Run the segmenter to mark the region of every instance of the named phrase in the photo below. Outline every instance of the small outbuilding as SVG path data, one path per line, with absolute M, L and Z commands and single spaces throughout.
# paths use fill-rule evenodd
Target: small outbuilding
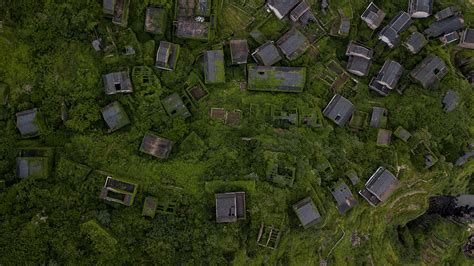
M 375 128 L 385 128 L 387 124 L 388 118 L 388 110 L 385 108 L 377 107 L 373 107 L 372 109 L 372 113 L 370 123 L 370 127 Z
M 456 92 L 452 90 L 449 90 L 444 97 L 442 101 L 444 111 L 446 112 L 450 112 L 454 110 L 458 105 L 460 100 L 459 94 Z
M 405 129 L 401 126 L 400 126 L 395 130 L 394 135 L 400 139 L 405 142 L 409 142 L 408 141 L 411 137 L 412 136 L 410 132 Z
M 245 192 L 230 192 L 226 193 L 219 193 L 215 195 L 216 209 L 216 219 L 217 223 L 224 223 L 235 222 L 238 220 L 244 220 L 246 217 Z
M 206 84 L 225 83 L 225 71 L 224 58 L 224 54 L 223 50 L 212 50 L 208 51 L 205 51 L 203 57 L 203 62 L 205 82 Z
M 156 157 L 162 159 L 166 159 L 168 158 L 172 148 L 173 143 L 169 140 L 161 137 L 159 137 L 151 133 L 146 133 L 143 139 L 140 147 L 140 151 L 145 153 Z
M 306 229 L 316 224 L 321 218 L 321 216 L 314 203 L 310 197 L 306 197 L 308 198 L 305 198 L 293 205 L 293 209 L 305 230 Z
M 438 21 L 443 20 L 452 16 L 460 14 L 459 7 L 455 6 L 450 6 L 436 13 L 434 16 L 437 22 Z
M 179 54 L 180 46 L 177 44 L 172 43 L 164 41 L 160 41 L 160 43 L 159 47 L 157 51 L 156 58 L 155 67 L 165 70 L 174 70 L 176 66 L 177 61 Z
M 278 49 L 275 45 L 273 41 L 268 41 L 256 49 L 252 54 L 252 56 L 256 62 L 260 65 L 266 66 L 270 66 L 278 62 L 283 59 Z
M 388 199 L 399 186 L 399 182 L 397 178 L 390 172 L 383 167 L 379 167 L 373 175 L 369 179 L 365 185 L 365 188 L 358 193 L 370 203 L 374 207 L 388 200 Z
M 116 101 L 114 101 L 102 109 L 101 111 L 104 119 L 109 128 L 109 132 L 112 132 L 124 127 L 129 124 L 130 124 L 130 122 L 129 118 L 124 109 L 120 103 Z
M 387 147 L 390 145 L 391 139 L 392 131 L 384 129 L 379 129 L 377 137 L 377 146 L 382 147 Z
M 175 92 L 164 99 L 161 102 L 164 108 L 168 115 L 172 117 L 176 116 L 180 116 L 184 119 L 185 119 L 191 116 L 191 114 L 179 94 Z
M 245 64 L 247 63 L 249 51 L 249 48 L 247 40 L 243 39 L 239 40 L 230 40 L 230 48 L 231 58 L 232 64 L 236 65 Z
M 176 35 L 178 38 L 189 39 L 202 40 L 204 41 L 209 39 L 210 33 L 210 22 L 203 22 L 194 20 L 180 19 L 176 23 Z
M 323 111 L 323 115 L 331 120 L 339 126 L 344 126 L 350 119 L 355 110 L 354 105 L 348 100 L 342 96 L 336 93 Z
M 29 138 L 38 136 L 40 134 L 40 130 L 39 121 L 40 120 L 38 111 L 36 108 L 32 108 L 34 109 L 31 109 L 16 113 L 16 125 L 21 134 L 23 138 Z
M 119 93 L 129 93 L 133 92 L 132 81 L 131 83 L 130 75 L 128 70 L 125 71 L 115 72 L 104 75 L 103 76 L 104 89 L 106 94 L 109 95 L 113 95 Z
M 146 216 L 149 217 L 154 218 L 155 214 L 156 214 L 157 204 L 157 200 L 155 197 L 151 197 L 149 196 L 145 198 L 144 204 L 142 212 L 142 216 Z

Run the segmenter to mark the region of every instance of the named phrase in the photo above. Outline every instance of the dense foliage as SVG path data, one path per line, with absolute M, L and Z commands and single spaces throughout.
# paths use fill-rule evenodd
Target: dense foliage
M 217 18 L 218 29 L 212 41 L 204 42 L 178 39 L 172 35 L 173 0 L 131 0 L 128 30 L 115 25 L 102 15 L 102 0 L 0 0 L 0 19 L 4 22 L 0 40 L 0 81 L 9 87 L 8 103 L 0 117 L 0 171 L 6 187 L 0 192 L 0 264 L 181 264 L 194 265 L 235 263 L 313 265 L 323 260 L 336 264 L 419 264 L 430 251 L 430 242 L 440 232 L 448 247 L 441 245 L 443 255 L 428 263 L 469 264 L 459 248 L 467 238 L 467 229 L 443 218 L 428 219 L 421 229 L 409 222 L 425 212 L 429 195 L 474 193 L 473 161 L 457 168 L 453 164 L 474 138 L 474 96 L 473 89 L 453 63 L 456 45 L 441 46 L 439 40 L 433 40 L 415 57 L 402 47 L 391 50 L 379 46 L 374 34 L 359 18 L 368 1 L 330 1 L 330 14 L 322 15 L 320 1 L 308 0 L 318 17 L 327 22 L 336 14 L 339 5 L 352 15 L 350 37 L 325 36 L 319 28 L 306 29 L 316 35 L 314 44 L 303 56 L 291 62 L 284 60 L 278 65 L 307 67 L 306 89 L 300 94 L 257 93 L 241 90 L 239 82 L 245 81 L 245 67 L 226 65 L 226 84 L 207 86 L 209 97 L 193 106 L 191 118 L 168 117 L 159 101 L 174 92 L 180 93 L 203 77 L 201 62 L 202 51 L 223 46 L 227 63 L 230 57 L 226 41 L 232 38 L 247 38 L 252 51 L 259 45 L 248 34 L 257 27 L 265 38 L 274 40 L 291 27 L 291 22 L 278 20 L 263 9 L 264 0 L 214 0 L 213 11 Z M 359 132 L 337 127 L 326 119 L 321 128 L 272 124 L 253 117 L 256 108 L 262 110 L 273 104 L 276 108 L 321 111 L 335 93 L 320 78 L 330 60 L 346 61 L 345 48 L 351 38 L 376 48 L 376 59 L 368 77 L 348 82 L 339 92 L 353 102 L 358 110 L 369 113 L 374 105 L 389 109 L 388 130 L 403 126 L 420 140 L 426 140 L 440 161 L 428 170 L 410 151 L 411 145 L 395 138 L 388 148 L 376 147 L 377 129 L 367 128 Z M 406 72 L 403 78 L 405 93 L 381 97 L 368 90 L 367 84 L 387 58 L 395 59 L 411 71 L 427 54 L 437 54 L 448 64 L 449 73 L 435 90 L 425 90 L 410 81 Z M 385 205 L 374 208 L 359 196 L 359 205 L 344 216 L 338 213 L 330 190 L 342 180 L 350 184 L 344 174 L 349 170 L 355 170 L 362 182 L 350 187 L 355 194 L 379 165 L 397 174 L 402 185 Z M 128 95 L 106 96 L 103 91 L 102 75 L 122 68 L 146 65 L 152 68 L 159 40 L 167 40 L 181 45 L 179 60 L 175 71 L 153 70 L 157 78 L 151 86 L 140 85 L 134 80 L 135 91 Z M 48 177 L 20 180 L 15 173 L 15 161 L 20 149 L 26 147 L 50 147 L 55 149 Z M 214 192 L 241 190 L 247 191 L 247 220 L 232 224 L 215 224 Z M 98 197 L 104 181 L 104 172 L 131 180 L 140 186 L 133 206 L 127 207 L 104 202 Z M 267 181 L 269 152 L 282 153 L 279 158 L 296 169 L 293 188 L 278 186 Z M 15 113 L 37 107 L 44 121 L 39 138 L 22 139 L 15 125 Z M 144 134 L 149 130 L 175 143 L 169 159 L 160 160 L 138 152 Z M 303 230 L 291 207 L 294 202 L 311 195 L 324 220 L 313 228 Z M 153 220 L 141 216 L 143 200 L 149 195 L 164 199 L 176 198 L 180 203 L 175 215 L 157 215 Z M 131 125 L 109 134 L 101 115 L 101 108 L 114 101 L 121 103 L 131 120 Z M 144 33 L 145 8 L 149 6 L 161 6 L 168 10 L 169 24 L 163 36 Z M 261 223 L 280 225 L 284 232 L 276 251 L 259 247 L 256 242 Z M 239 126 L 231 126 L 210 118 L 209 112 L 214 107 L 243 111 Z M 435 12 L 454 3 L 461 6 L 467 26 L 474 24 L 474 8 L 470 1 L 435 1 Z M 444 113 L 441 100 L 450 88 L 461 94 L 461 102 L 454 112 Z M 406 10 L 408 0 L 400 1 L 375 1 L 391 18 L 400 10 Z M 116 42 L 117 50 L 108 53 L 94 51 L 91 42 L 98 37 Z M 413 27 L 423 30 L 434 18 L 416 21 Z M 134 56 L 123 55 L 124 45 L 132 45 L 136 51 Z

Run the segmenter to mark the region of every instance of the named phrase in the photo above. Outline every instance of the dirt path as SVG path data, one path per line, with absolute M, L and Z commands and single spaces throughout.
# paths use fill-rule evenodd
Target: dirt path
M 425 194 L 429 192 L 422 190 L 415 190 L 417 191 L 412 191 L 399 196 L 399 197 L 397 198 L 390 204 L 390 208 L 392 208 L 397 202 L 403 198 L 410 196 L 416 195 L 419 194 Z

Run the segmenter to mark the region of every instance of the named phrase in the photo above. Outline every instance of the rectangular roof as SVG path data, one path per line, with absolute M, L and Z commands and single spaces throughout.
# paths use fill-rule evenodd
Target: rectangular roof
M 337 208 L 340 214 L 343 214 L 358 204 L 358 202 L 353 195 L 348 186 L 347 186 L 344 182 L 331 192 L 337 203 Z
M 104 119 L 110 129 L 110 133 L 111 132 L 115 131 L 131 123 L 125 111 L 119 102 L 115 101 L 104 107 L 101 111 Z
M 206 40 L 209 38 L 209 34 L 210 26 L 209 22 L 200 22 L 193 20 L 178 20 L 176 26 L 176 36 L 180 38 L 197 39 L 202 40 Z
M 416 54 L 421 51 L 421 50 L 427 43 L 427 41 L 423 34 L 420 33 L 416 31 L 414 32 L 413 32 L 404 44 L 404 46 L 414 54 Z
M 307 197 L 292 206 L 299 219 L 301 223 L 305 229 L 315 224 L 320 220 L 321 216 L 313 202 L 311 198 Z
M 267 0 L 266 6 L 277 16 L 277 18 L 281 19 L 287 15 L 300 1 L 301 0 Z
M 306 80 L 306 68 L 300 67 L 280 67 L 258 66 L 249 63 L 248 68 L 248 90 L 263 91 L 299 92 L 302 92 L 305 86 Z
M 268 41 L 256 49 L 252 54 L 252 55 L 256 62 L 257 62 L 262 65 L 269 66 L 270 66 L 282 60 L 282 58 L 278 49 L 273 42 L 274 41 Z
M 395 88 L 404 71 L 404 69 L 401 64 L 393 60 L 387 60 L 377 75 L 376 78 L 378 82 L 386 86 L 391 89 Z
M 211 50 L 209 51 L 205 51 L 203 56 L 204 66 L 204 74 L 206 83 L 225 83 L 225 71 L 224 58 L 224 54 L 223 50 Z
M 460 46 L 461 47 L 463 48 L 474 49 L 474 29 L 468 28 L 461 33 Z
M 216 209 L 216 222 L 221 223 L 234 222 L 240 219 L 245 219 L 245 192 L 231 192 L 227 193 L 220 193 L 215 195 Z
M 166 70 L 172 70 L 175 68 L 177 60 L 179 53 L 179 45 L 164 41 L 160 41 L 160 44 L 158 50 L 157 50 L 155 67 Z
M 145 27 L 145 31 L 148 32 L 155 34 L 163 34 L 166 29 L 166 13 L 165 9 L 161 8 L 148 7 L 146 10 Z
M 231 59 L 233 64 L 246 64 L 248 59 L 249 49 L 248 43 L 246 39 L 243 39 L 239 40 L 230 40 L 230 45 Z
M 25 179 L 29 177 L 34 175 L 42 177 L 46 177 L 47 173 L 48 158 L 44 157 L 20 157 L 16 158 L 16 175 L 22 179 Z
M 418 18 L 422 18 L 427 17 L 432 14 L 433 4 L 433 0 L 410 0 L 409 3 L 409 12 L 412 16 L 413 17 Z
M 366 59 L 372 59 L 373 55 L 373 50 L 371 49 L 351 41 L 348 46 L 346 50 L 346 55 L 349 56 L 355 56 L 362 57 Z
M 340 126 L 344 126 L 348 122 L 355 110 L 354 105 L 348 100 L 342 96 L 336 93 L 323 111 L 323 115 L 330 119 L 335 123 Z
M 183 101 L 179 94 L 175 92 L 164 99 L 161 102 L 164 108 L 168 115 L 172 117 L 175 116 L 180 116 L 185 119 L 191 116 L 191 114 L 186 106 Z
M 446 65 L 442 59 L 434 55 L 430 55 L 423 60 L 414 70 L 412 70 L 410 74 L 412 78 L 420 83 L 424 88 L 428 88 L 435 84 L 436 82 L 440 80 L 448 73 L 448 69 Z
M 399 183 L 398 179 L 390 172 L 383 167 L 379 167 L 373 175 L 369 179 L 366 184 L 366 189 L 379 199 L 382 202 L 386 201 L 389 197 L 395 190 L 398 187 Z
M 356 56 L 350 56 L 348 62 L 347 67 L 347 71 L 358 76 L 364 76 L 368 75 L 370 68 L 371 64 L 371 60 L 364 57 Z
M 368 26 L 372 29 L 375 29 L 379 27 L 384 19 L 386 14 L 372 2 L 371 2 L 361 16 L 361 19 L 366 22 Z
M 282 36 L 280 38 L 276 43 L 282 52 L 289 60 L 293 60 L 297 58 L 304 53 L 308 49 L 310 44 L 308 40 L 304 34 L 299 31 L 295 29 L 291 29 Z
M 399 33 L 403 31 L 410 26 L 413 22 L 413 21 L 408 13 L 404 11 L 401 11 L 390 21 L 389 26 L 394 29 L 397 33 Z
M 431 24 L 424 32 L 428 37 L 436 37 L 462 29 L 464 26 L 464 19 L 461 15 L 457 15 L 438 21 L 437 21 Z
M 370 125 L 371 127 L 376 128 L 385 127 L 385 126 L 387 122 L 388 110 L 385 108 L 377 107 L 373 107 L 372 116 L 371 115 Z
M 37 115 L 37 110 L 38 109 L 35 108 L 31 109 L 16 113 L 16 125 L 20 132 L 22 136 L 23 137 L 27 138 L 28 137 L 33 137 L 39 135 L 39 131 L 40 129 L 38 124 Z
M 155 135 L 150 133 L 146 133 L 143 139 L 140 147 L 140 151 L 156 157 L 162 159 L 164 159 L 169 158 L 168 157 L 171 152 L 172 146 L 172 142 L 169 140 Z
M 105 93 L 109 95 L 119 93 L 129 93 L 133 92 L 133 89 L 131 81 L 129 76 L 129 72 L 127 71 L 121 71 L 119 72 L 115 72 L 104 75 L 103 76 L 103 80 Z

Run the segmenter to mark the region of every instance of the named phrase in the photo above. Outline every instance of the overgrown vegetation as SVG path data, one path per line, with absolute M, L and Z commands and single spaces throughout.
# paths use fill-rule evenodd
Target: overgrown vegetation
M 378 45 L 374 33 L 358 18 L 367 5 L 366 1 L 330 1 L 330 12 L 324 16 L 320 10 L 320 1 L 308 0 L 316 14 L 324 21 L 331 21 L 338 12 L 336 2 L 344 6 L 343 11 L 352 21 L 350 36 L 346 38 L 325 36 L 319 28 L 310 27 L 304 34 L 317 33 L 309 50 L 297 60 L 278 62 L 282 66 L 302 66 L 307 68 L 305 90 L 298 94 L 245 91 L 239 82 L 246 79 L 245 67 L 230 66 L 229 48 L 224 47 L 226 84 L 206 85 L 209 97 L 187 105 L 193 115 L 185 120 L 181 116 L 168 117 L 160 101 L 175 92 L 181 95 L 187 104 L 192 101 L 184 91 L 204 79 L 201 62 L 203 51 L 220 48 L 230 38 L 247 38 L 252 52 L 263 41 L 276 39 L 292 27 L 290 21 L 281 21 L 263 8 L 264 0 L 215 0 L 211 11 L 217 19 L 217 31 L 210 42 L 177 39 L 173 33 L 173 0 L 130 0 L 129 29 L 119 28 L 102 15 L 102 0 L 1 0 L 0 18 L 3 22 L 3 31 L 0 35 L 0 80 L 8 89 L 8 103 L 0 109 L 0 171 L 6 187 L 0 191 L 0 264 L 184 264 L 188 265 L 259 264 L 313 265 L 324 260 L 332 264 L 420 264 L 431 248 L 441 249 L 442 255 L 426 263 L 469 264 L 460 248 L 467 233 L 466 228 L 443 218 L 432 218 L 421 228 L 408 223 L 425 212 L 429 195 L 474 193 L 473 160 L 462 167 L 453 167 L 454 162 L 474 140 L 474 94 L 471 87 L 453 63 L 456 45 L 443 46 L 435 39 L 415 57 L 402 47 L 390 50 Z M 389 109 L 388 128 L 393 131 L 401 125 L 419 140 L 427 141 L 439 161 L 428 170 L 411 151 L 413 145 L 394 138 L 388 148 L 376 147 L 377 129 L 367 128 L 358 132 L 337 127 L 326 119 L 321 126 L 282 124 L 270 122 L 267 110 L 297 110 L 320 116 L 320 112 L 334 94 L 321 75 L 330 61 L 335 60 L 345 67 L 345 47 L 352 38 L 376 49 L 376 57 L 368 77 L 348 82 L 336 91 L 355 103 L 357 109 L 369 113 L 374 105 Z M 407 72 L 402 78 L 405 88 L 403 95 L 393 92 L 387 97 L 381 97 L 368 90 L 367 84 L 388 57 L 402 63 L 410 71 L 426 56 L 433 53 L 441 57 L 449 65 L 449 73 L 435 90 L 425 90 L 409 81 Z M 360 204 L 344 216 L 338 213 L 330 189 L 342 179 L 350 185 L 344 173 L 353 169 L 362 181 L 350 188 L 355 195 L 379 166 L 383 166 L 398 176 L 402 184 L 388 202 L 375 208 L 357 195 Z M 153 69 L 153 83 L 141 84 L 135 80 L 133 94 L 108 96 L 103 93 L 102 74 L 135 66 L 147 66 Z M 49 147 L 54 149 L 52 168 L 47 178 L 31 177 L 21 181 L 15 174 L 15 162 L 21 148 Z M 247 219 L 233 224 L 215 224 L 214 192 L 242 190 L 247 192 Z M 131 180 L 140 187 L 132 207 L 127 207 L 106 203 L 98 198 L 107 174 Z M 44 121 L 39 138 L 22 139 L 15 125 L 15 113 L 37 107 Z M 162 160 L 138 152 L 143 135 L 149 131 L 174 142 L 170 159 Z M 290 206 L 308 195 L 312 198 L 323 218 L 317 226 L 304 231 Z M 153 67 L 156 50 L 161 39 L 182 45 L 175 71 L 160 71 Z M 149 6 L 162 6 L 168 11 L 167 29 L 161 37 L 144 32 L 145 9 Z M 117 100 L 129 116 L 131 124 L 110 134 L 99 110 Z M 152 220 L 141 216 L 145 196 L 177 200 L 180 204 L 173 215 L 157 214 Z M 271 250 L 258 246 L 256 241 L 261 223 L 276 223 L 284 230 L 277 249 Z M 291 186 L 279 185 L 268 181 L 269 154 L 277 154 L 279 167 L 295 175 Z M 242 119 L 236 127 L 210 118 L 210 109 L 215 107 L 242 111 Z M 435 12 L 454 3 L 460 6 L 467 25 L 474 25 L 474 8 L 469 1 L 435 1 Z M 441 101 L 448 89 L 455 89 L 463 99 L 457 109 L 450 113 L 443 112 Z M 407 1 L 384 1 L 375 1 L 387 14 L 386 22 L 400 10 L 407 10 Z M 102 52 L 95 52 L 90 42 L 101 37 L 104 45 L 115 44 Z M 434 19 L 416 20 L 413 27 L 422 30 Z M 126 46 L 133 46 L 136 55 L 124 55 Z

